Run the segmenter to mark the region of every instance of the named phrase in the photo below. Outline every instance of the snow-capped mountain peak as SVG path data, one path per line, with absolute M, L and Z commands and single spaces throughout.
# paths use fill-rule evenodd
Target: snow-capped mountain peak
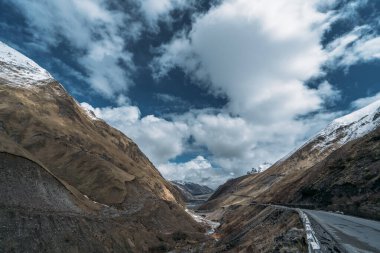
M 321 141 L 313 147 L 323 150 L 329 147 L 335 143 L 340 146 L 350 141 L 361 137 L 365 135 L 373 130 L 380 125 L 380 99 L 367 106 L 342 117 L 338 118 L 333 121 L 313 139 L 321 139 Z
M 0 80 L 4 80 L 7 85 L 24 86 L 28 86 L 41 84 L 42 81 L 53 79 L 53 77 L 44 69 L 32 60 L 17 51 L 0 41 Z
M 283 162 L 300 150 L 312 144 L 310 152 L 314 150 L 320 153 L 326 150 L 335 150 L 348 142 L 364 136 L 373 130 L 380 126 L 380 100 L 379 100 L 372 103 L 367 106 L 334 120 L 321 131 L 301 146 L 295 149 L 279 160 L 277 163 Z

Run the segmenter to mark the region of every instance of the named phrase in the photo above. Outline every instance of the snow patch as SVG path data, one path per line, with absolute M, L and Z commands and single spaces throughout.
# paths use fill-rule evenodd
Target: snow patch
M 36 63 L 22 54 L 0 41 L 0 79 L 4 79 L 7 83 L 9 85 L 25 87 L 31 87 L 32 85 L 45 84 L 42 81 L 52 80 L 53 78 L 46 70 L 41 67 Z

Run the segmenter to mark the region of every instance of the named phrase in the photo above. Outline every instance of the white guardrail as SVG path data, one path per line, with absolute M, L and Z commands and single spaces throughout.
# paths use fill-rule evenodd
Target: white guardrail
M 314 232 L 311 226 L 310 220 L 309 219 L 305 213 L 299 209 L 297 209 L 303 223 L 306 234 L 308 246 L 308 252 L 311 253 L 319 253 L 323 252 L 321 250 L 320 244 L 317 238 L 316 237 Z

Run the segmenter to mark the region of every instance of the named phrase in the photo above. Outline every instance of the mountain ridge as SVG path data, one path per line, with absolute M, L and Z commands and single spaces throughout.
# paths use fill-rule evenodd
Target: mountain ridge
M 373 184 L 377 180 L 372 176 L 380 173 L 379 168 L 371 166 L 380 158 L 378 142 L 370 140 L 376 139 L 380 128 L 380 100 L 375 102 L 363 108 L 332 121 L 328 126 L 295 151 L 277 162 L 267 170 L 261 173 L 240 177 L 228 182 L 220 187 L 200 209 L 214 209 L 219 207 L 236 203 L 243 203 L 254 200 L 260 203 L 269 203 L 313 205 L 309 197 L 309 202 L 305 202 L 307 198 L 302 198 L 302 194 L 312 194 L 316 206 L 333 210 L 343 210 L 363 216 L 373 218 L 380 218 L 375 214 L 376 207 L 371 200 L 362 203 L 368 203 L 368 209 L 360 211 L 345 205 L 343 199 L 348 203 L 356 203 L 355 198 L 360 199 L 364 198 L 358 189 L 360 185 L 361 190 L 376 200 L 378 193 Z M 361 157 L 369 157 L 362 165 L 364 173 L 360 168 L 352 165 L 360 162 Z M 329 192 L 329 196 L 322 196 L 315 192 Z M 307 185 L 315 185 L 308 193 Z M 344 193 L 345 185 L 348 187 L 349 195 Z M 324 163 L 331 161 L 328 168 L 324 167 Z M 372 181 L 367 184 L 365 179 L 370 177 Z M 326 178 L 320 177 L 318 173 L 324 174 Z M 360 151 L 365 149 L 367 154 Z M 347 162 L 349 157 L 352 162 Z M 246 199 L 240 197 L 246 195 Z
M 140 252 L 157 251 L 160 247 L 170 249 L 185 242 L 172 239 L 177 232 L 194 239 L 190 244 L 204 239 L 204 228 L 193 219 L 184 209 L 180 194 L 159 172 L 133 141 L 118 130 L 113 128 L 102 120 L 93 120 L 74 98 L 69 95 L 60 83 L 55 80 L 33 61 L 1 43 L 0 51 L 0 152 L 17 155 L 20 157 L 8 157 L 10 164 L 29 163 L 24 157 L 38 165 L 59 181 L 70 192 L 78 197 L 84 215 L 94 214 L 102 225 L 96 225 L 99 232 L 103 227 L 111 236 L 112 244 L 118 248 L 128 240 L 130 252 Z M 42 215 L 30 215 L 30 223 L 24 223 L 18 218 L 21 213 L 17 210 L 15 219 L 6 220 L 9 227 L 25 225 L 22 236 L 28 240 L 32 237 L 28 227 L 39 221 L 45 225 L 46 216 L 51 215 L 53 221 L 62 226 L 60 219 L 66 219 L 58 214 L 46 212 Z M 63 253 L 65 248 L 59 238 L 55 237 L 50 240 L 43 240 L 44 248 L 48 248 L 55 244 L 61 245 Z M 118 226 L 130 225 L 131 228 L 112 231 L 112 226 L 104 220 L 104 214 Z M 21 238 L 14 234 L 7 234 L 7 243 L 11 244 Z M 90 244 L 96 244 L 93 237 L 83 234 Z M 8 192 L 18 187 L 15 183 L 5 187 Z M 104 245 L 109 253 L 113 247 Z M 89 234 L 93 225 L 87 224 Z M 32 209 L 31 203 L 25 210 Z M 3 212 L 10 208 L 5 206 Z M 70 223 L 77 219 L 69 219 Z M 112 216 L 116 213 L 122 215 Z M 61 228 L 67 232 L 66 227 Z M 48 194 L 47 199 L 52 197 Z

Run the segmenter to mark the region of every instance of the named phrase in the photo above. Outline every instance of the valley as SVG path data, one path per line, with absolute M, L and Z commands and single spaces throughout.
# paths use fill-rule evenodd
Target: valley
M 310 251 L 309 229 L 299 215 L 300 208 L 309 218 L 323 252 L 380 252 L 379 238 L 380 202 L 380 101 L 376 101 L 363 108 L 332 121 L 327 127 L 296 150 L 265 169 L 229 180 L 214 191 L 206 186 L 184 181 L 167 181 L 134 141 L 80 105 L 49 73 L 34 62 L 3 43 L 0 43 L 0 238 L 0 252 L 233 252 L 306 252 Z

